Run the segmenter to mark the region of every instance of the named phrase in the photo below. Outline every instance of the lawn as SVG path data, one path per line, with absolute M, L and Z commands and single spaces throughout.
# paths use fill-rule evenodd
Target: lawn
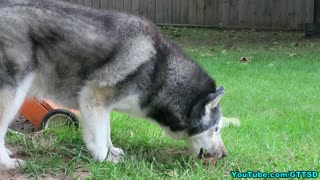
M 112 135 L 114 144 L 124 149 L 126 154 L 122 161 L 117 166 L 106 162 L 98 163 L 93 161 L 84 146 L 80 132 L 65 128 L 32 134 L 27 134 L 24 138 L 10 133 L 7 138 L 7 143 L 12 147 L 17 147 L 18 155 L 27 161 L 26 166 L 14 172 L 30 178 L 39 178 L 74 179 L 78 177 L 92 179 L 232 179 L 230 171 L 241 171 L 282 172 L 298 170 L 305 170 L 320 171 L 320 165 L 320 62 L 320 39 L 304 39 L 303 33 L 288 32 L 229 31 L 216 29 L 199 29 L 163 27 L 162 31 L 175 41 L 215 79 L 218 85 L 225 85 L 226 93 L 221 103 L 225 117 L 238 117 L 241 121 L 240 128 L 230 127 L 223 130 L 222 135 L 229 153 L 228 157 L 218 162 L 216 167 L 202 165 L 202 162 L 190 157 L 183 141 L 175 141 L 166 136 L 158 126 L 148 121 L 134 118 L 121 113 L 112 113 Z M 248 63 L 240 63 L 240 57 L 249 57 L 252 61 Z

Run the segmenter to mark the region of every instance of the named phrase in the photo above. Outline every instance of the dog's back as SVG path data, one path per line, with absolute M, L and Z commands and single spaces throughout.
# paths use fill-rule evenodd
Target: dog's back
M 21 74 L 15 76 L 23 76 L 32 69 L 37 69 L 36 85 L 43 91 L 50 92 L 47 94 L 53 94 L 62 101 L 68 98 L 67 104 L 74 105 L 77 100 L 71 98 L 76 97 L 84 83 L 91 80 L 95 80 L 104 85 L 113 86 L 125 79 L 127 75 L 135 71 L 142 64 L 150 60 L 155 55 L 154 44 L 154 40 L 159 33 L 153 24 L 142 18 L 113 11 L 99 11 L 80 6 L 68 4 L 61 2 L 29 0 L 24 1 L 18 0 L 14 0 L 1 7 L 0 16 L 0 41 L 5 54 L 9 51 L 16 54 L 21 54 L 20 57 L 10 59 L 11 64 L 21 71 Z M 38 87 L 33 95 L 43 93 L 38 91 Z M 17 77 L 9 77 L 5 79 L 19 78 Z M 64 92 L 65 96 L 61 96 L 60 92 Z M 13 49 L 11 45 L 15 46 Z
M 79 108 L 83 116 L 82 124 L 84 139 L 88 149 L 96 160 L 102 161 L 106 159 L 112 161 L 117 162 L 122 154 L 122 150 L 113 146 L 110 135 L 110 114 L 113 109 L 153 119 L 172 134 L 184 134 L 180 137 L 190 137 L 200 133 L 189 141 L 206 143 L 193 145 L 193 150 L 196 154 L 204 144 L 210 153 L 223 157 L 226 153 L 221 138 L 217 132 L 209 129 L 215 127 L 219 128 L 221 116 L 218 104 L 224 92 L 223 87 L 217 92 L 215 82 L 194 62 L 178 47 L 158 31 L 156 27 L 146 19 L 123 13 L 111 11 L 101 11 L 57 1 L 41 0 L 14 0 L 6 1 L 2 0 L 0 8 L 0 145 L 0 167 L 12 168 L 17 166 L 15 159 L 10 158 L 4 147 L 4 136 L 9 123 L 21 105 L 27 92 L 37 96 L 46 96 L 68 107 Z M 212 140 L 213 132 L 217 140 Z

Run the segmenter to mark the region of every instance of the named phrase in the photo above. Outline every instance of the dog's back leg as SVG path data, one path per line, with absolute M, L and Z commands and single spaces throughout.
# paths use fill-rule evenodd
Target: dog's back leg
M 16 85 L 7 85 L 3 84 L 0 88 L 0 169 L 12 169 L 17 167 L 21 161 L 16 159 L 10 158 L 10 151 L 5 148 L 5 144 L 4 140 L 7 129 L 9 125 L 18 111 L 25 98 L 26 95 L 31 85 L 35 75 L 34 73 L 28 73 L 21 81 L 16 83 Z
M 111 161 L 117 163 L 120 159 L 120 157 L 124 154 L 122 150 L 113 146 L 111 139 L 111 132 L 110 123 L 111 107 L 108 103 L 108 98 L 111 98 L 112 94 L 107 88 L 101 88 L 93 84 L 85 86 L 80 93 L 79 100 L 79 105 L 83 119 L 81 119 L 81 125 L 83 129 L 83 137 L 87 147 L 94 159 L 101 162 L 105 160 Z

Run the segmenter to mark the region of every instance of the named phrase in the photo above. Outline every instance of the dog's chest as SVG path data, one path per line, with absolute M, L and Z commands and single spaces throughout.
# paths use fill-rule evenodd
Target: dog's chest
M 142 110 L 142 109 L 139 102 L 139 96 L 137 95 L 130 95 L 126 97 L 113 104 L 112 103 L 112 108 L 117 111 L 123 112 L 136 117 L 145 118 L 146 116 L 146 112 Z

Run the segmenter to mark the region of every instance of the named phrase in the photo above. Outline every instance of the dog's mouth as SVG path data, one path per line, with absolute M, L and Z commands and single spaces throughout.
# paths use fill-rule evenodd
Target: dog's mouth
M 198 159 L 200 159 L 204 161 L 202 162 L 206 165 L 210 165 L 210 164 L 214 166 L 216 166 L 218 160 L 214 156 L 210 155 L 207 151 L 202 148 L 201 148 L 198 155 Z
M 211 158 L 214 157 L 207 152 L 207 151 L 202 148 L 201 147 L 199 154 L 198 155 L 198 159 L 202 159 Z

